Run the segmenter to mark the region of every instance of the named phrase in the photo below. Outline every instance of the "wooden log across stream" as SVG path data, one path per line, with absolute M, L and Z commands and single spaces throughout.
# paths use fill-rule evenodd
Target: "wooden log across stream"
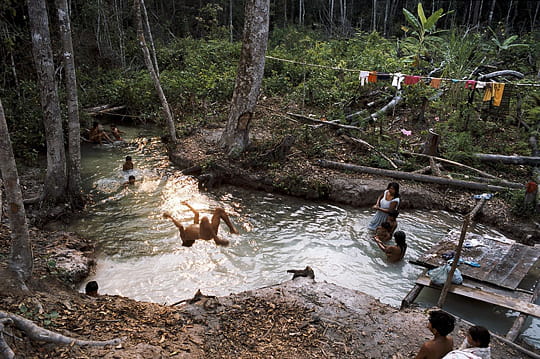
M 455 187 L 471 189 L 483 191 L 490 191 L 495 192 L 500 191 L 504 191 L 511 187 L 502 185 L 496 185 L 444 178 L 434 176 L 398 171 L 375 168 L 325 160 L 317 160 L 317 165 L 321 166 L 321 167 L 354 172 L 367 173 L 402 179 L 446 185 Z

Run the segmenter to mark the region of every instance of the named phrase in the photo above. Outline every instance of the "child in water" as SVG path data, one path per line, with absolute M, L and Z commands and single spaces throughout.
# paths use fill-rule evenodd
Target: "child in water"
M 110 125 L 111 132 L 114 137 L 116 141 L 123 141 L 123 139 L 121 136 L 122 132 L 123 134 L 124 132 L 119 130 L 114 123 Z
M 381 225 L 377 227 L 375 234 L 375 240 L 380 240 L 378 241 L 386 242 L 391 239 L 391 227 L 390 222 L 386 221 L 382 223 L 381 224 Z
M 132 161 L 132 157 L 130 156 L 126 156 L 125 161 L 122 168 L 124 172 L 125 171 L 133 170 L 134 166 L 133 162 Z

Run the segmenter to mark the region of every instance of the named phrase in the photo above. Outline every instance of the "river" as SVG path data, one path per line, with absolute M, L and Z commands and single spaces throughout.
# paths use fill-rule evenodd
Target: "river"
M 192 297 L 199 288 L 204 294 L 220 296 L 280 283 L 291 278 L 286 269 L 302 269 L 309 264 L 314 270 L 316 280 L 330 282 L 369 294 L 390 305 L 399 307 L 402 299 L 409 292 L 422 269 L 408 262 L 427 250 L 450 230 L 460 228 L 462 217 L 442 211 L 403 211 L 398 218 L 398 229 L 406 232 L 408 247 L 405 260 L 395 265 L 386 262 L 381 251 L 371 239 L 365 227 L 374 210 L 323 202 L 312 202 L 275 194 L 226 187 L 210 192 L 199 192 L 195 179 L 184 175 L 169 162 L 164 147 L 152 129 L 121 127 L 130 142 L 129 146 L 84 145 L 82 156 L 83 182 L 92 199 L 84 216 L 70 224 L 70 230 L 94 239 L 98 245 L 98 262 L 95 274 L 88 279 L 99 282 L 100 293 L 117 294 L 138 300 L 169 304 Z M 182 201 L 187 201 L 204 215 L 211 216 L 211 210 L 217 206 L 224 207 L 241 233 L 232 236 L 223 222 L 218 233 L 230 241 L 229 247 L 219 247 L 210 241 L 198 241 L 191 247 L 182 247 L 178 231 L 172 222 L 161 215 L 166 211 L 185 224 L 192 223 L 193 215 Z M 456 299 L 451 294 L 448 299 L 448 311 L 504 334 L 517 314 L 500 308 Z M 532 321 L 523 336 L 534 343 L 540 336 L 539 323 Z M 418 301 L 421 305 L 433 306 L 437 299 L 436 291 L 424 290 Z M 497 237 L 503 234 L 480 224 L 473 224 L 471 232 Z M 133 157 L 134 171 L 122 172 L 122 165 L 127 155 Z M 133 186 L 124 185 L 129 175 L 137 177 Z

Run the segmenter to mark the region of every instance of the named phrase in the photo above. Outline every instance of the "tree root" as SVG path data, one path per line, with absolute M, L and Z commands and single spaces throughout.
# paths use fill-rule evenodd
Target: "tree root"
M 46 342 L 61 345 L 96 346 L 116 345 L 122 342 L 125 338 L 117 338 L 106 341 L 93 341 L 77 339 L 59 334 L 43 328 L 37 325 L 33 322 L 18 315 L 7 312 L 0 311 L 0 354 L 2 354 L 3 358 L 9 359 L 14 358 L 14 353 L 4 341 L 2 332 L 5 324 L 11 324 L 26 334 L 31 340 Z

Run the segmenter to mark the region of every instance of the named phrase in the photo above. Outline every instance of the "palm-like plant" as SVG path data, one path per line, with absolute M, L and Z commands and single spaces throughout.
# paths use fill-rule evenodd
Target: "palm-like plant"
M 402 28 L 407 35 L 410 31 L 410 35 L 403 42 L 404 51 L 405 50 L 411 54 L 409 56 L 412 60 L 413 66 L 419 67 L 422 59 L 423 58 L 429 57 L 430 49 L 436 47 L 440 44 L 442 39 L 436 35 L 444 31 L 435 31 L 437 21 L 447 14 L 442 8 L 436 11 L 426 19 L 422 4 L 418 3 L 416 16 L 406 9 L 403 8 L 404 15 L 410 27 L 402 26 Z

